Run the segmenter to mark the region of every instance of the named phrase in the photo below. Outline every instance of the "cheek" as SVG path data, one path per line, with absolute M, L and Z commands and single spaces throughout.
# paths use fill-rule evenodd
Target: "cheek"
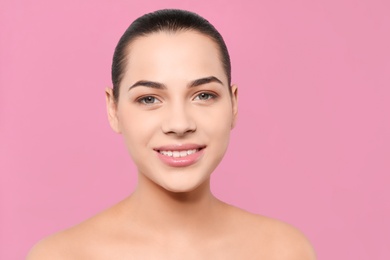
M 227 120 L 224 120 L 224 122 L 220 122 L 220 124 L 216 124 L 214 127 L 214 133 L 215 143 L 216 141 L 221 148 L 221 149 L 225 150 L 227 147 L 230 140 L 231 125 L 231 121 L 227 122 Z
M 214 142 L 214 140 L 224 146 L 229 140 L 232 122 L 233 118 L 232 116 L 231 107 L 228 103 L 224 105 L 219 107 L 208 111 L 207 113 L 204 113 L 200 116 L 198 121 L 200 128 L 204 130 L 207 134 L 210 139 Z
M 119 115 L 119 121 L 123 136 L 126 142 L 126 145 L 132 157 L 137 153 L 142 152 L 137 149 L 140 147 L 147 147 L 154 134 L 158 131 L 159 127 L 159 119 L 152 115 L 145 113 L 141 113 L 144 111 L 132 111 L 129 109 Z

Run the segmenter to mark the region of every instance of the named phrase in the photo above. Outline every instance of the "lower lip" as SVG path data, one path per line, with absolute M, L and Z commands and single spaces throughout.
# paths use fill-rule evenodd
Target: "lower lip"
M 204 152 L 204 149 L 202 149 L 190 155 L 185 156 L 185 157 L 172 157 L 164 155 L 156 151 L 158 156 L 163 162 L 169 166 L 174 167 L 184 167 L 189 166 L 196 163 L 202 156 Z

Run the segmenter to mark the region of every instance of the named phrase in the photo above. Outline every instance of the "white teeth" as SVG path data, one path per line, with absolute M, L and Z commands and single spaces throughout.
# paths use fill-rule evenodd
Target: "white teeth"
M 176 158 L 183 157 L 196 153 L 199 149 L 191 149 L 193 150 L 177 151 L 158 151 L 162 154 L 166 156 L 172 157 Z

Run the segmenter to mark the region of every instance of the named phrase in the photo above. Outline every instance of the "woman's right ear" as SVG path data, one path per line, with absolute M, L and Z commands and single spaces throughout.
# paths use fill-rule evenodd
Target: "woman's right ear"
M 121 131 L 119 125 L 119 121 L 117 115 L 117 102 L 116 102 L 114 97 L 112 88 L 106 88 L 105 92 L 106 96 L 106 104 L 108 119 L 111 127 L 115 132 L 120 133 L 121 133 Z

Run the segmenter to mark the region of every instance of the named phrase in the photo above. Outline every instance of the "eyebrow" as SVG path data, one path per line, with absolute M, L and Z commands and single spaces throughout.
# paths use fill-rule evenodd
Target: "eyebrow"
M 128 91 L 136 87 L 142 86 L 145 87 L 159 89 L 166 89 L 167 87 L 162 83 L 150 81 L 143 80 L 139 80 L 141 81 L 138 81 L 129 87 Z M 218 83 L 222 85 L 223 85 L 222 81 L 218 79 L 218 78 L 214 76 L 209 76 L 211 77 L 207 77 L 198 79 L 192 81 L 188 84 L 188 88 L 190 88 L 195 87 L 214 82 Z

